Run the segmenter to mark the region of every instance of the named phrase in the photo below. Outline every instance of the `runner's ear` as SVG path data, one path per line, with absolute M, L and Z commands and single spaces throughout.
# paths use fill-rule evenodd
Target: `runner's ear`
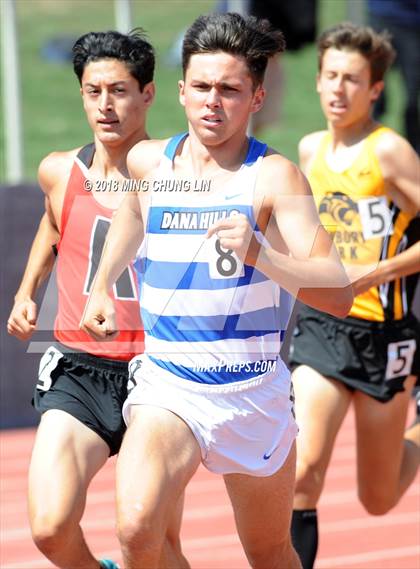
M 185 106 L 185 83 L 183 80 L 179 80 L 178 82 L 179 94 L 179 100 L 181 104 L 181 105 Z
M 251 112 L 253 113 L 257 112 L 262 108 L 264 101 L 266 92 L 262 85 L 259 85 L 256 89 L 254 94 L 253 96 L 253 100 L 251 108 Z
M 371 98 L 372 102 L 377 100 L 379 97 L 384 87 L 384 81 L 378 81 L 372 85 L 371 90 Z

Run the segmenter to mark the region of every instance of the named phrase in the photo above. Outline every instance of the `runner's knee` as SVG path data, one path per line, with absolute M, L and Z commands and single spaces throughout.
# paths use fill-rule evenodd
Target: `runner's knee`
M 36 516 L 31 519 L 31 528 L 33 540 L 37 547 L 44 555 L 48 556 L 55 551 L 62 547 L 63 543 L 68 542 L 70 534 L 72 530 L 72 524 L 68 521 L 59 521 L 54 519 L 50 516 Z
M 298 458 L 297 464 L 295 494 L 303 495 L 310 499 L 317 499 L 321 492 L 324 480 L 324 469 L 318 464 L 303 460 Z
M 359 487 L 358 494 L 360 502 L 369 514 L 379 516 L 386 514 L 396 503 L 396 498 L 389 488 L 384 488 L 383 490 L 380 488 Z
M 146 552 L 154 551 L 158 552 L 162 546 L 162 533 L 159 528 L 159 524 L 154 520 L 152 516 L 140 513 L 120 517 L 118 521 L 117 530 L 118 538 L 123 549 L 127 549 L 131 551 Z
M 279 543 L 267 544 L 266 540 L 263 542 L 252 544 L 247 546 L 246 551 L 247 557 L 252 569 L 282 569 L 294 566 L 292 560 L 295 556 L 291 543 L 289 534 L 286 539 Z

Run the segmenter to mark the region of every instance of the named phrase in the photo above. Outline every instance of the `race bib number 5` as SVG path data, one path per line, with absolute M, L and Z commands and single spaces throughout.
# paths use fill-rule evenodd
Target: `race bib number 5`
M 52 385 L 52 381 L 51 374 L 57 366 L 59 361 L 63 356 L 63 354 L 53 346 L 50 346 L 42 357 L 40 361 L 38 377 L 38 381 L 36 387 L 39 390 L 44 391 L 48 391 Z
M 412 365 L 416 347 L 416 339 L 410 339 L 404 341 L 396 342 L 388 344 L 388 355 L 386 373 L 385 379 L 388 380 L 403 376 L 408 376 L 411 372 Z
M 362 224 L 363 237 L 366 240 L 374 238 L 384 237 L 393 233 L 392 216 L 391 212 L 388 207 L 387 201 L 385 197 L 377 197 L 360 200 L 358 203 L 358 209 Z

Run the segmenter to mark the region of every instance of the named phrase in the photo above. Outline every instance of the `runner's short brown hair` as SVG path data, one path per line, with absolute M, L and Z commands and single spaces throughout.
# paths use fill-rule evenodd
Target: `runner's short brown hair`
M 344 51 L 357 51 L 369 61 L 371 73 L 371 84 L 382 80 L 386 72 L 395 59 L 396 53 L 391 43 L 391 35 L 385 30 L 380 33 L 375 32 L 372 28 L 363 26 L 357 26 L 351 23 L 342 23 L 325 31 L 320 37 L 317 43 L 318 47 L 318 65 L 319 71 L 321 71 L 324 53 L 327 49 L 332 48 Z

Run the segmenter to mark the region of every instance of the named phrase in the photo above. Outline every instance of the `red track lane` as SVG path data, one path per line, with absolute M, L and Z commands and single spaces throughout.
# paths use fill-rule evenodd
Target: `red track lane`
M 420 476 L 411 486 L 397 507 L 385 517 L 368 516 L 358 502 L 355 485 L 355 458 L 353 418 L 351 414 L 346 420 L 339 436 L 319 509 L 320 521 L 320 545 L 316 569 L 420 569 Z M 190 483 L 187 493 L 182 534 L 184 550 L 194 569 L 241 569 L 249 567 L 237 538 L 232 513 L 222 479 L 201 468 Z M 32 543 L 27 521 L 26 500 L 26 476 L 34 434 L 33 430 L 0 432 L 0 569 L 46 569 L 52 566 L 38 551 Z M 121 557 L 114 533 L 114 496 L 113 487 L 115 459 L 111 459 L 92 482 L 83 524 L 89 544 L 98 557 L 111 557 L 120 562 Z

